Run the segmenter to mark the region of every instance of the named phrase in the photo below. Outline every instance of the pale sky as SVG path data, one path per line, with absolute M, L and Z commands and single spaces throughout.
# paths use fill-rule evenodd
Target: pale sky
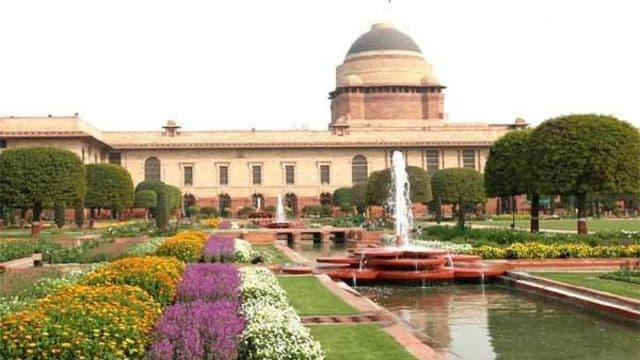
M 30 1 L 0 1 L 0 115 L 68 115 L 78 112 L 82 118 L 103 130 L 157 130 L 168 119 L 174 119 L 186 130 L 211 129 L 273 129 L 300 128 L 325 129 L 330 119 L 328 93 L 335 88 L 335 67 L 341 63 L 351 43 L 375 21 L 391 16 L 397 27 L 415 39 L 446 89 L 445 107 L 450 121 L 505 123 L 521 117 L 534 124 L 554 115 L 589 112 L 612 114 L 640 126 L 640 2 L 633 0 L 393 0 L 392 15 L 385 15 L 386 0 L 193 1 L 127 0 L 94 1 L 82 0 Z

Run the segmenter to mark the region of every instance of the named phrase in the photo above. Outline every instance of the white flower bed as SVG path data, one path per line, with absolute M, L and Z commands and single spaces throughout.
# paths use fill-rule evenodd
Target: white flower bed
M 472 246 L 469 244 L 458 244 L 446 241 L 442 241 L 432 240 L 429 241 L 425 240 L 415 240 L 414 243 L 418 246 L 422 246 L 432 248 L 439 248 L 447 250 L 453 253 L 465 253 L 471 250 Z
M 234 239 L 235 259 L 236 262 L 245 263 L 250 263 L 254 256 L 254 252 L 252 248 L 251 244 L 244 240 L 240 239 Z
M 301 319 L 295 311 L 289 304 L 285 292 L 279 285 L 276 278 L 268 269 L 262 268 L 241 268 L 243 306 L 242 308 L 247 320 L 247 325 L 242 335 L 240 357 L 244 359 L 303 360 L 320 360 L 326 358 L 319 343 L 313 339 L 308 329 L 302 325 Z

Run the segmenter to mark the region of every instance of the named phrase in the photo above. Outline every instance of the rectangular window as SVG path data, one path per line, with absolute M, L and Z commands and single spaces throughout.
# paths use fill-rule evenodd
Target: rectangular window
M 475 150 L 473 149 L 464 149 L 462 153 L 462 167 L 467 168 L 471 168 L 475 169 L 476 168 L 475 163 L 476 163 L 475 158 Z
M 228 185 L 228 166 L 220 166 L 219 169 L 219 185 Z
M 426 169 L 428 173 L 431 173 L 436 171 L 439 170 L 439 151 L 437 150 L 426 150 Z
M 7 143 L 5 139 L 0 139 L 0 149 L 6 148 L 7 147 Z
M 108 160 L 110 164 L 113 164 L 121 166 L 121 153 L 119 152 L 110 152 L 108 155 Z
M 321 184 L 330 184 L 330 166 L 328 165 L 320 165 L 320 180 Z
M 261 166 L 259 165 L 253 165 L 252 168 L 252 181 L 253 185 L 261 185 L 262 183 L 261 170 Z
M 295 169 L 293 165 L 286 165 L 285 168 L 285 183 L 288 185 L 293 185 L 295 182 Z
M 185 166 L 184 169 L 184 185 L 187 186 L 192 186 L 193 184 L 193 166 Z

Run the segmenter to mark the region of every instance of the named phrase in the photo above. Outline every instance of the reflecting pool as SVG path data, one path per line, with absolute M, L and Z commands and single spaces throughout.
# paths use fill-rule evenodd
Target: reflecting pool
M 391 311 L 413 328 L 428 345 L 445 351 L 450 359 L 640 359 L 640 327 L 635 324 L 615 320 L 549 299 L 498 286 L 456 285 L 450 286 L 416 287 L 362 287 L 357 290 Z

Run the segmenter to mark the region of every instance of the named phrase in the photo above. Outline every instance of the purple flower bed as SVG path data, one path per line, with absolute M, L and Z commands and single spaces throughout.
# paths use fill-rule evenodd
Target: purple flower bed
M 178 285 L 177 294 L 177 300 L 180 302 L 201 301 L 215 301 L 221 299 L 229 299 L 233 300 L 239 298 L 241 281 L 239 272 L 235 266 L 231 264 L 201 264 L 188 264 L 184 272 L 182 280 Z
M 213 235 L 208 238 L 204 250 L 204 255 L 205 261 L 210 262 L 229 262 L 234 260 L 235 254 L 235 240 L 231 237 L 224 237 Z
M 233 225 L 231 221 L 227 220 L 223 220 L 218 226 L 218 229 L 223 230 L 227 230 L 232 229 Z
M 150 350 L 150 358 L 160 360 L 187 359 L 209 359 L 226 360 L 237 359 L 239 338 L 245 326 L 245 321 L 240 312 L 238 300 L 220 300 L 215 302 L 198 301 L 190 303 L 180 303 L 167 307 L 160 321 L 156 324 L 155 333 L 155 341 Z

